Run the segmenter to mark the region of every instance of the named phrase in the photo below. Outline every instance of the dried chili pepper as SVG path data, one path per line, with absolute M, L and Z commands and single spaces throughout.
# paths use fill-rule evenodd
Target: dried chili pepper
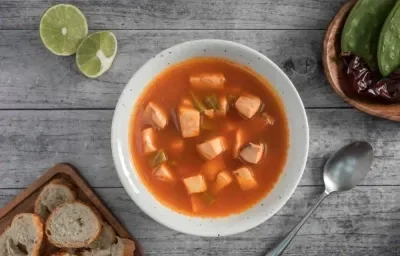
M 358 94 L 375 98 L 382 101 L 390 103 L 400 102 L 400 69 L 395 70 L 394 72 L 387 77 L 383 78 L 379 73 L 372 72 L 364 60 L 359 56 L 350 52 L 346 52 L 341 54 L 343 60 L 346 67 L 346 72 L 352 82 L 352 87 Z

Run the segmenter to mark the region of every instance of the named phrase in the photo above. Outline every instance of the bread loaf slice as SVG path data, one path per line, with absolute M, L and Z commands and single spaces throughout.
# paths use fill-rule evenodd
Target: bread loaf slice
M 96 239 L 93 243 L 89 245 L 89 248 L 96 249 L 105 249 L 111 247 L 116 241 L 116 235 L 114 230 L 109 224 L 104 222 L 101 234 L 98 239 Z
M 41 221 L 40 217 L 30 213 L 23 213 L 15 216 L 11 224 L 0 236 L 0 256 L 39 256 L 40 249 L 43 239 L 43 225 Z
M 45 232 L 48 238 L 49 242 L 58 247 L 63 248 L 78 248 L 87 247 L 92 243 L 100 236 L 102 229 L 102 223 L 98 215 L 91 207 L 80 201 L 66 202 L 52 211 L 46 222 Z
M 36 200 L 34 206 L 34 213 L 41 217 L 44 222 L 52 211 L 57 207 L 66 202 L 76 200 L 76 193 L 73 189 L 71 184 L 66 181 L 62 179 L 55 179 L 44 187 L 39 195 Z
M 134 255 L 135 247 L 135 243 L 131 240 L 118 237 L 117 238 L 117 243 L 113 244 L 111 247 L 104 249 L 95 249 L 87 250 L 82 252 L 82 256 L 132 256 Z

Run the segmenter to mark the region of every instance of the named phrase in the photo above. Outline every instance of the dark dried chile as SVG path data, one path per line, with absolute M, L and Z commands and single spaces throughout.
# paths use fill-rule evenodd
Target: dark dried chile
M 384 78 L 378 73 L 371 71 L 365 61 L 359 56 L 349 52 L 341 53 L 343 60 L 346 67 L 346 72 L 352 82 L 352 87 L 358 94 L 375 98 L 389 103 L 400 102 L 400 69 L 398 69 L 388 76 Z

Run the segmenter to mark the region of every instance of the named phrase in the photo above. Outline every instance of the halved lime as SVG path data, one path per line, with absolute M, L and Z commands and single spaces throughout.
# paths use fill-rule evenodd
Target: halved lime
M 52 52 L 57 55 L 66 56 L 74 54 L 82 40 L 88 35 L 88 27 L 86 19 L 83 13 L 75 6 L 68 4 L 58 4 L 48 9 L 43 15 L 40 22 L 40 36 L 45 46 Z
M 79 70 L 85 75 L 91 78 L 95 78 L 101 75 L 110 68 L 115 57 L 117 50 L 117 41 L 115 36 L 112 32 L 106 31 L 100 31 L 91 34 L 82 41 L 77 50 L 76 55 L 76 60 Z

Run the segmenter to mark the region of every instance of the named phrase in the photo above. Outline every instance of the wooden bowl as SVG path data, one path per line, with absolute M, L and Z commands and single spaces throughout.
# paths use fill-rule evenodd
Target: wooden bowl
M 344 67 L 343 62 L 340 58 L 341 49 L 340 45 L 341 39 L 341 32 L 347 17 L 352 8 L 357 1 L 358 0 L 351 0 L 344 4 L 329 25 L 324 37 L 323 46 L 323 61 L 325 73 L 330 84 L 337 94 L 354 107 L 362 111 L 375 116 L 396 121 L 400 121 L 400 104 L 386 104 L 374 101 L 370 99 L 363 99 L 352 90 L 351 83 L 348 79 Z

